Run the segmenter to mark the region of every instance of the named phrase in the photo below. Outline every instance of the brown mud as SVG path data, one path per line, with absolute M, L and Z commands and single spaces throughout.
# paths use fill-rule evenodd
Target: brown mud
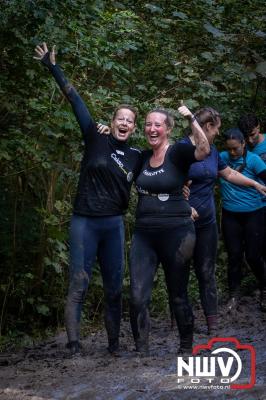
M 133 342 L 128 321 L 123 321 L 121 328 L 121 349 L 118 356 L 111 356 L 106 349 L 106 335 L 104 329 L 92 334 L 82 340 L 82 353 L 71 357 L 65 347 L 66 333 L 62 333 L 50 340 L 30 348 L 25 348 L 16 353 L 9 352 L 0 354 L 0 400 L 7 400 L 104 400 L 140 400 L 151 399 L 170 400 L 174 399 L 195 400 L 199 399 L 266 400 L 266 313 L 262 313 L 259 309 L 258 297 L 243 297 L 238 311 L 233 314 L 228 313 L 224 305 L 220 307 L 220 316 L 219 337 L 235 337 L 242 343 L 254 345 L 256 352 L 256 385 L 251 389 L 240 390 L 224 389 L 220 390 L 206 389 L 178 389 L 176 379 L 176 361 L 178 341 L 176 328 L 171 329 L 169 320 L 152 320 L 152 327 L 150 337 L 150 357 L 140 357 L 134 350 Z M 195 334 L 195 344 L 207 343 L 209 338 L 206 333 Z M 194 310 L 197 324 L 205 328 L 204 319 L 201 310 Z

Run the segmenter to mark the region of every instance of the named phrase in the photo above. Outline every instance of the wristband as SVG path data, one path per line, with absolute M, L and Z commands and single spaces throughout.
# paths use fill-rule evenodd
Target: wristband
M 190 119 L 192 123 L 193 122 L 198 120 L 197 119 L 195 115 L 193 113 Z
M 42 64 L 44 64 L 49 70 L 55 65 L 51 63 L 50 58 L 50 52 L 47 52 L 43 57 L 41 60 Z

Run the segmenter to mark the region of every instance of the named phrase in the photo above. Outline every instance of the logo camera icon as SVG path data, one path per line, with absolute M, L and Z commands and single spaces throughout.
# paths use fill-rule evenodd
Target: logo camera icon
M 247 344 L 242 344 L 234 337 L 226 338 L 213 338 L 206 344 L 202 344 L 194 346 L 193 351 L 193 357 L 184 358 L 179 356 L 177 359 L 177 383 L 184 382 L 184 376 L 186 376 L 186 380 L 190 379 L 190 383 L 198 385 L 204 382 L 213 383 L 217 382 L 222 385 L 227 384 L 227 388 L 234 389 L 251 389 L 256 383 L 255 370 L 256 356 L 254 346 Z M 205 351 L 207 350 L 211 351 L 209 357 L 200 355 L 201 350 Z M 249 371 L 249 377 L 243 379 L 243 373 Z M 249 381 L 243 383 L 243 380 Z M 222 345 L 217 348 L 220 343 Z M 235 349 L 232 349 L 232 344 Z

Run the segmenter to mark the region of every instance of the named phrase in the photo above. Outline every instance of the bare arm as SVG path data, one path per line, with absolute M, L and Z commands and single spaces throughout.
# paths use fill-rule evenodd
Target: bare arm
M 204 132 L 191 112 L 186 106 L 182 106 L 178 108 L 179 113 L 184 116 L 187 117 L 190 121 L 191 128 L 196 147 L 195 152 L 195 157 L 198 161 L 202 160 L 207 157 L 207 156 L 210 152 L 210 146 L 207 138 Z
M 238 185 L 243 185 L 241 186 L 251 187 L 255 189 L 259 192 L 264 195 L 266 195 L 266 186 L 265 186 L 254 180 L 247 177 L 235 170 L 229 167 L 226 167 L 226 168 L 220 171 L 219 172 L 219 176 L 223 178 L 229 182 Z

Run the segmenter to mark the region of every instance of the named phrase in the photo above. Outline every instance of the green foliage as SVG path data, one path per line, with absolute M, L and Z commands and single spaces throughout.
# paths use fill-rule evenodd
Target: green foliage
M 193 109 L 206 105 L 214 106 L 223 114 L 223 128 L 234 125 L 241 112 L 254 110 L 263 118 L 265 109 L 265 37 L 264 0 L 226 1 L 199 0 L 171 2 L 163 0 L 146 3 L 141 1 L 85 0 L 45 0 L 35 1 L 3 0 L 1 11 L 1 61 L 0 91 L 1 99 L 0 128 L 1 140 L 0 144 L 1 188 L 0 204 L 1 242 L 0 335 L 12 332 L 34 332 L 36 328 L 61 325 L 63 318 L 63 305 L 66 291 L 68 255 L 68 228 L 73 197 L 76 189 L 82 146 L 79 129 L 70 108 L 52 79 L 39 63 L 32 58 L 35 45 L 43 41 L 57 45 L 58 59 L 68 77 L 81 93 L 95 119 L 107 123 L 116 104 L 127 102 L 138 106 L 140 114 L 137 132 L 133 141 L 135 145 L 146 146 L 142 133 L 142 122 L 146 111 L 159 105 L 174 111 L 177 128 L 174 137 L 180 136 L 185 125 L 183 119 L 178 116 L 176 110 L 181 99 Z M 153 311 L 165 310 L 167 302 L 161 273 L 156 282 L 153 300 Z M 89 299 L 91 310 L 88 315 L 94 317 L 96 310 L 101 310 L 101 284 L 97 279 L 93 283 Z M 133 226 L 136 195 L 134 191 L 131 205 L 126 216 L 126 261 Z M 128 265 L 126 265 L 125 288 L 125 305 L 128 299 Z M 218 274 L 220 287 L 224 277 Z

